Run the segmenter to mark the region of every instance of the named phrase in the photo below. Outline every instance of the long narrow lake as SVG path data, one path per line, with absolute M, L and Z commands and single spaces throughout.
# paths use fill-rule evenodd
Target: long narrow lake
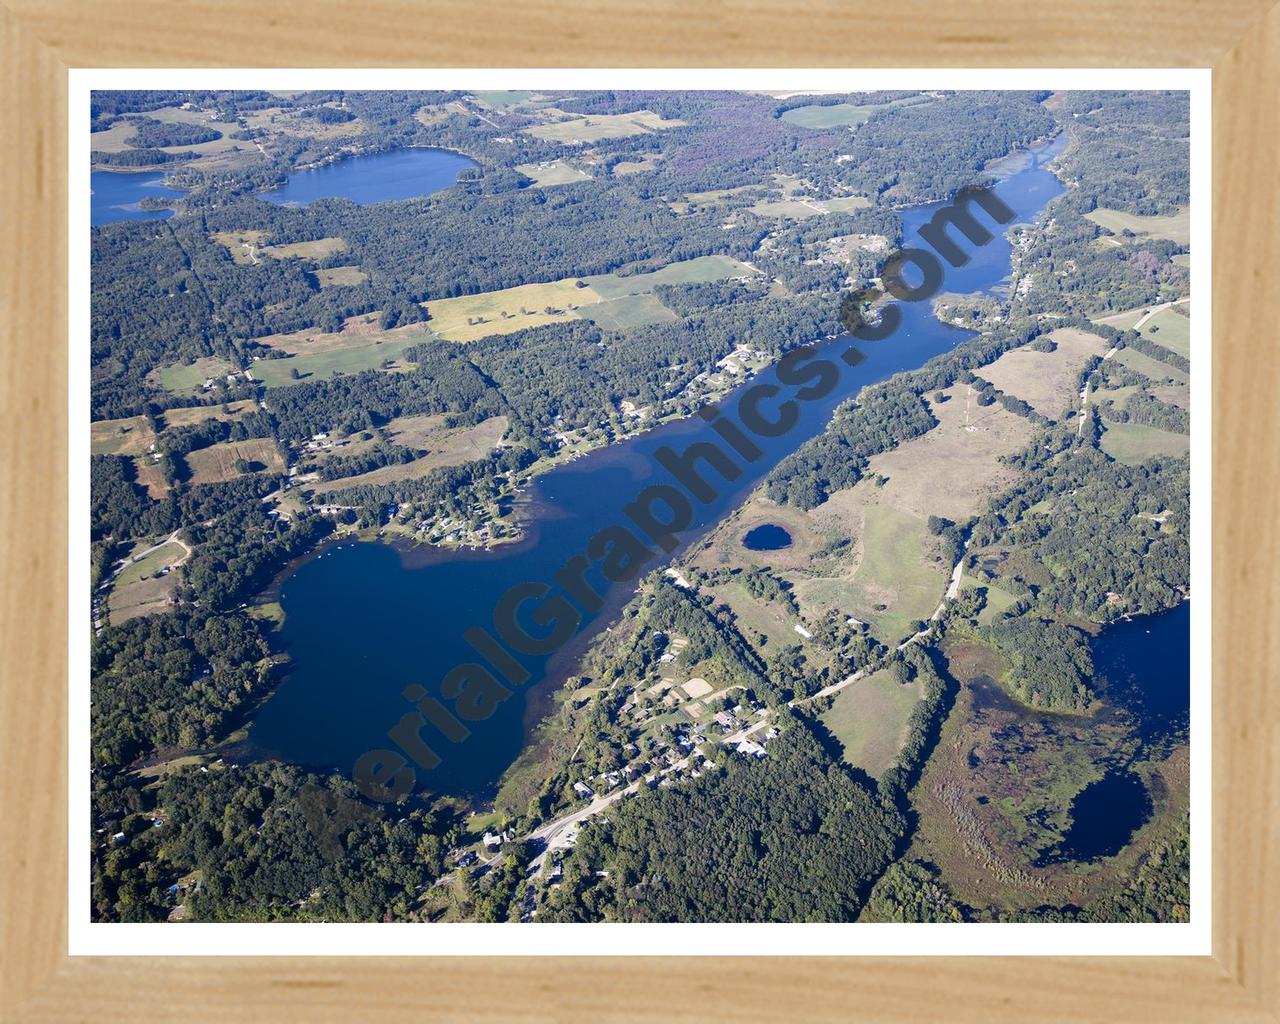
M 551 580 L 568 559 L 584 551 L 588 539 L 604 527 L 627 523 L 622 510 L 646 485 L 670 480 L 652 457 L 665 444 L 680 451 L 698 440 L 720 442 L 708 422 L 696 417 L 668 424 L 565 465 L 542 477 L 532 488 L 525 541 L 491 551 L 400 550 L 383 543 L 345 543 L 301 565 L 279 588 L 286 617 L 281 638 L 293 662 L 288 677 L 260 711 L 249 735 L 252 750 L 311 766 L 349 771 L 366 751 L 393 746 L 386 735 L 413 707 L 401 693 L 413 683 L 436 695 L 445 672 L 476 657 L 461 635 L 471 626 L 491 624 L 497 601 L 514 583 Z M 801 421 L 781 439 L 754 439 L 765 454 L 713 503 L 695 507 L 696 523 L 682 535 L 686 546 L 741 503 L 780 460 L 824 429 L 837 405 L 867 385 L 917 367 L 972 335 L 936 321 L 929 302 L 901 304 L 902 324 L 890 339 L 858 346 L 867 358 L 854 369 L 843 366 L 839 386 L 826 399 L 801 404 Z M 423 736 L 444 759 L 433 771 L 418 771 L 419 784 L 442 793 L 474 794 L 493 784 L 520 753 L 532 715 L 525 713 L 572 670 L 572 655 L 609 622 L 633 592 L 633 584 L 614 585 L 602 610 L 585 614 L 577 641 L 557 656 L 523 658 L 534 679 L 487 720 L 469 724 L 473 733 L 466 742 L 450 743 L 427 726 Z M 1062 146 L 1060 140 L 1038 148 L 1030 164 L 998 183 L 997 194 L 1027 222 L 1063 189 L 1043 164 Z M 1010 245 L 1001 235 L 973 253 L 968 265 L 948 271 L 943 289 L 960 293 L 998 289 L 1010 272 Z M 902 211 L 907 245 L 920 245 L 917 231 L 938 208 L 932 205 Z M 736 410 L 740 391 L 720 402 L 720 409 Z M 752 384 L 777 380 L 772 368 L 758 375 Z M 833 342 L 842 352 L 850 340 Z

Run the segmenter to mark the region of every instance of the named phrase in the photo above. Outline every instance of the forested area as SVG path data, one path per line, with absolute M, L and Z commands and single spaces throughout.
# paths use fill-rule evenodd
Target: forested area
M 905 826 L 897 810 L 884 804 L 825 751 L 802 719 L 794 718 L 771 744 L 765 760 L 732 758 L 724 768 L 692 783 L 655 790 L 619 805 L 608 821 L 585 827 L 573 852 L 564 860 L 564 883 L 550 895 L 539 921 L 851 921 L 857 916 L 870 886 L 890 860 Z
M 97 778 L 94 791 L 94 859 L 92 901 L 94 919 L 133 922 L 165 920 L 179 901 L 186 907 L 183 919 L 201 921 L 337 921 L 370 922 L 407 919 L 421 893 L 442 871 L 445 854 L 458 833 L 454 813 L 422 802 L 389 809 L 360 800 L 352 783 L 337 776 L 319 777 L 292 766 L 269 762 L 245 765 L 219 764 L 204 771 L 185 767 L 156 789 L 140 791 L 120 776 Z
M 266 686 L 272 670 L 269 648 L 253 622 L 244 614 L 214 615 L 198 610 L 181 608 L 170 614 L 145 616 L 104 631 L 92 651 L 92 694 L 91 743 L 94 765 L 118 767 L 164 748 L 197 748 L 224 735 L 226 726 Z

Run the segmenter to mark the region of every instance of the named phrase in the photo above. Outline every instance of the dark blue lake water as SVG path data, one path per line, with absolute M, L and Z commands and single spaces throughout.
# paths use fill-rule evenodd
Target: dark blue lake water
M 289 675 L 259 713 L 250 731 L 250 749 L 308 765 L 350 772 L 356 759 L 369 750 L 392 747 L 386 733 L 414 708 L 401 692 L 414 683 L 437 695 L 445 672 L 477 657 L 461 636 L 470 626 L 491 624 L 498 599 L 516 582 L 547 581 L 603 527 L 627 524 L 622 510 L 647 484 L 671 482 L 668 473 L 653 460 L 655 450 L 668 444 L 678 452 L 700 439 L 725 447 L 706 420 L 694 417 L 674 422 L 556 469 L 534 483 L 527 512 L 528 537 L 521 543 L 492 551 L 399 550 L 383 543 L 345 543 L 305 562 L 279 586 L 286 617 L 281 638 L 293 661 Z M 418 772 L 419 785 L 443 793 L 479 793 L 496 781 L 519 754 L 530 726 L 589 638 L 607 625 L 634 591 L 633 584 L 607 585 L 598 572 L 589 578 L 607 597 L 602 609 L 585 613 L 575 641 L 555 655 L 521 657 L 533 677 L 485 721 L 470 724 L 471 737 L 453 744 L 427 725 L 422 737 L 444 760 L 435 770 Z M 695 506 L 695 521 L 682 535 L 681 550 L 738 505 L 782 458 L 824 429 L 837 405 L 866 385 L 920 365 L 972 335 L 937 322 L 929 302 L 901 303 L 902 326 L 887 340 L 857 345 L 867 358 L 853 369 L 839 362 L 849 338 L 827 343 L 824 353 L 841 366 L 840 383 L 827 398 L 801 403 L 798 424 L 781 438 L 752 438 L 764 452 L 732 485 L 724 485 L 715 501 Z M 997 288 L 1010 272 L 1010 245 L 999 235 L 961 268 L 947 270 L 944 291 L 967 292 Z M 1000 182 L 996 191 L 1025 221 L 1031 219 L 1063 188 L 1049 172 L 1037 164 Z M 936 205 L 902 211 L 907 245 L 922 245 L 916 233 L 935 211 Z M 742 388 L 717 406 L 736 421 Z M 776 370 L 760 372 L 751 384 L 776 382 Z M 646 563 L 647 572 L 673 556 Z
M 1091 643 L 1095 674 L 1105 700 L 1124 709 L 1133 717 L 1136 731 L 1145 744 L 1184 738 L 1189 724 L 1190 670 L 1190 604 L 1186 602 L 1167 612 L 1116 623 L 1103 630 Z M 1110 767 L 1104 776 L 1077 794 L 1072 803 L 1070 827 L 1054 859 L 1088 861 L 1117 854 L 1152 813 L 1152 801 L 1141 778 L 1124 766 Z
M 279 205 L 304 206 L 319 198 L 328 197 L 345 198 L 362 205 L 380 202 L 401 200 L 427 195 L 453 185 L 462 170 L 476 166 L 473 161 L 455 152 L 430 148 L 406 148 L 365 156 L 350 157 L 291 175 L 284 187 L 261 193 L 260 198 Z
M 754 551 L 768 551 L 784 549 L 792 544 L 792 538 L 789 532 L 781 526 L 774 524 L 763 524 L 747 532 L 742 539 L 743 548 Z
M 144 210 L 137 205 L 145 198 L 180 198 L 183 193 L 164 187 L 162 173 L 157 171 L 136 172 L 102 171 L 91 171 L 91 225 L 95 226 L 125 220 L 163 219 L 173 215 L 171 210 Z

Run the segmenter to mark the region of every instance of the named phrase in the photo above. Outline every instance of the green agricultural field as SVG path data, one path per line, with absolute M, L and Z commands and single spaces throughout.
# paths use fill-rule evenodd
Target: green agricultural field
M 783 219 L 801 220 L 836 212 L 849 212 L 870 207 L 870 200 L 862 196 L 847 196 L 823 200 L 798 196 L 792 196 L 782 199 L 757 202 L 747 209 L 760 216 Z
M 549 122 L 522 129 L 527 133 L 541 139 L 568 144 L 579 144 L 599 141 L 604 139 L 619 138 L 671 128 L 684 126 L 685 122 L 678 120 L 666 120 L 652 111 L 641 110 L 632 113 L 612 115 L 593 114 L 586 116 L 569 117 L 564 120 Z
M 492 108 L 503 109 L 518 106 L 534 98 L 537 94 L 531 91 L 523 90 L 491 90 L 487 91 L 478 91 L 471 94 L 482 103 Z
M 639 294 L 605 301 L 579 310 L 579 316 L 590 320 L 603 328 L 613 330 L 626 330 L 634 327 L 656 323 L 673 321 L 679 319 L 652 294 Z
M 832 608 L 869 624 L 874 637 L 886 643 L 896 643 L 911 634 L 913 621 L 928 619 L 940 602 L 952 567 L 937 560 L 938 540 L 928 533 L 925 519 L 902 509 L 869 479 L 850 489 L 837 492 L 809 515 L 818 527 L 835 530 L 855 540 L 858 554 L 855 564 L 828 566 L 820 576 L 811 570 L 795 580 L 796 592 L 807 617 L 818 617 Z
M 520 164 L 514 169 L 532 179 L 537 187 L 543 188 L 592 180 L 590 175 L 566 162 L 557 160 L 548 162 Z
M 1176 433 L 1141 424 L 1108 422 L 1100 443 L 1101 449 L 1119 462 L 1129 465 L 1136 465 L 1157 457 L 1181 457 L 1189 451 L 1189 435 Z
M 1133 232 L 1136 236 L 1168 239 L 1182 245 L 1190 244 L 1190 220 L 1189 207 L 1183 206 L 1173 215 L 1159 216 L 1141 216 L 1103 207 L 1099 207 L 1086 215 L 1088 219 L 1117 235 L 1126 230 Z
M 793 108 L 784 112 L 781 116 L 782 121 L 797 127 L 816 129 L 827 129 L 837 127 L 850 127 L 863 124 L 877 112 L 901 105 L 911 105 L 929 101 L 928 97 L 916 96 L 881 104 L 857 105 L 846 103 L 830 105 L 816 104 Z
M 148 377 L 164 389 L 176 394 L 201 392 L 206 378 L 220 378 L 238 371 L 238 367 L 224 359 L 213 357 L 203 357 L 189 364 L 177 363 L 157 368 Z
M 155 439 L 155 434 L 147 417 L 139 415 L 120 419 L 95 421 L 91 423 L 91 455 L 139 455 L 148 451 Z
M 371 313 L 349 318 L 340 332 L 327 333 L 316 329 L 308 329 L 290 334 L 275 335 L 257 339 L 257 343 L 285 353 L 288 358 L 260 359 L 252 364 L 250 371 L 254 379 L 270 387 L 289 385 L 301 379 L 315 380 L 372 369 L 384 369 L 395 373 L 408 367 L 403 355 L 406 350 L 434 336 L 428 325 L 418 323 L 383 331 L 378 324 L 379 313 Z
M 652 272 L 619 276 L 615 274 L 600 275 L 586 278 L 588 285 L 603 299 L 613 299 L 652 291 L 657 286 L 690 283 L 707 283 L 737 277 L 753 276 L 756 272 L 737 260 L 724 255 L 709 255 L 674 263 Z
M 1157 384 L 1165 382 L 1184 384 L 1188 382 L 1187 374 L 1175 367 L 1131 348 L 1125 348 L 1119 352 L 1115 358 L 1121 363 Z
M 251 370 L 254 379 L 269 387 L 288 386 L 303 380 L 311 381 L 327 379 L 339 375 L 356 373 L 372 369 L 398 370 L 407 366 L 402 357 L 406 350 L 430 339 L 432 333 L 424 329 L 414 334 L 408 334 L 385 340 L 367 336 L 358 336 L 348 345 L 298 355 L 283 359 L 264 359 L 254 363 Z M 291 372 L 297 369 L 299 375 L 296 379 Z
M 1190 318 L 1172 308 L 1161 311 L 1154 316 L 1140 329 L 1140 333 L 1153 341 L 1186 358 L 1190 358 Z
M 799 127 L 817 129 L 859 125 L 865 123 L 877 108 L 873 106 L 857 106 L 845 103 L 830 105 L 813 105 L 794 108 L 783 113 L 781 118 L 784 122 Z
M 848 686 L 837 695 L 831 707 L 821 715 L 821 721 L 843 746 L 843 760 L 875 777 L 892 767 L 904 741 L 910 716 L 920 697 L 919 684 L 900 685 L 887 671 L 879 671 Z

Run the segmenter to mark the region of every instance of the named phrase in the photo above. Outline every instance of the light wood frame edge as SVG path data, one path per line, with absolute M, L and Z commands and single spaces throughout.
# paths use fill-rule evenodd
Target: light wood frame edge
M 1280 1020 L 1280 881 L 1276 873 L 1280 817 L 1280 699 L 1270 686 L 1279 676 L 1280 562 L 1276 480 L 1280 475 L 1280 362 L 1266 357 L 1280 314 L 1272 277 L 1280 259 L 1280 10 L 1262 2 L 1165 1 L 1156 8 L 1074 0 L 1019 13 L 1000 3 L 905 0 L 890 23 L 882 9 L 817 0 L 797 9 L 753 3 L 704 9 L 662 0 L 626 10 L 572 0 L 518 13 L 499 5 L 317 2 L 278 8 L 236 0 L 200 12 L 174 0 L 141 4 L 16 1 L 0 8 L 3 135 L 8 150 L 0 206 L 10 245 L 0 262 L 0 646 L 0 1008 L 5 1020 L 262 1019 L 462 1019 L 475 1021 L 772 1019 L 913 1020 Z M 1214 954 L 1203 958 L 685 959 L 183 959 L 69 958 L 66 953 L 66 91 L 69 66 L 1212 66 L 1214 70 Z

